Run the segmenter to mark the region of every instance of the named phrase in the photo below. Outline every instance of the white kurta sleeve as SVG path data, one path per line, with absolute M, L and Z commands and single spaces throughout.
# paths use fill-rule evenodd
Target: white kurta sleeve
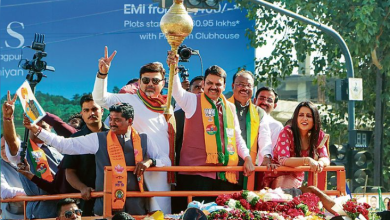
M 147 138 L 147 151 L 149 158 L 155 159 L 156 161 L 156 167 L 172 166 L 171 165 L 171 161 L 168 155 L 159 149 L 155 143 L 148 137 Z
M 19 149 L 16 155 L 11 155 L 11 153 L 9 149 L 9 147 L 6 141 L 5 144 L 5 149 L 6 155 L 10 163 L 14 164 L 16 166 L 19 162 L 20 164 L 20 152 L 23 150 L 21 146 L 21 142 L 20 139 L 17 139 L 17 144 L 19 145 Z
M 19 195 L 26 195 L 24 189 L 16 187 L 13 187 L 9 185 L 5 178 L 5 177 L 3 173 L 1 173 L 1 199 L 5 199 L 12 198 Z
M 191 93 L 184 90 L 181 85 L 180 80 L 178 75 L 176 74 L 174 77 L 172 88 L 172 95 L 177 103 L 183 110 L 185 112 L 186 118 L 191 118 L 194 114 L 196 110 L 197 104 L 197 98 L 196 94 Z
M 270 126 L 271 133 L 272 149 L 272 154 L 271 154 L 273 157 L 273 149 L 275 146 L 277 142 L 278 136 L 279 138 L 279 133 L 282 131 L 283 127 L 282 123 L 281 123 L 270 116 L 269 115 L 270 122 L 269 126 Z
M 85 136 L 76 137 L 72 138 L 66 138 L 59 136 L 55 134 L 42 129 L 42 130 L 38 136 L 38 138 L 45 142 L 47 144 L 57 149 L 60 153 L 65 154 L 71 155 L 90 154 L 94 154 L 98 151 L 99 147 L 99 143 L 97 133 L 92 133 Z
M 272 145 L 271 133 L 269 125 L 269 117 L 268 115 L 264 115 L 260 122 L 260 127 L 258 137 L 258 158 L 257 165 L 258 163 L 260 166 L 263 161 L 264 156 L 268 154 L 271 155 L 272 155 L 273 146 Z
M 109 107 L 120 102 L 132 104 L 131 99 L 128 98 L 132 96 L 129 94 L 121 94 L 111 93 L 107 92 L 107 82 L 108 76 L 104 79 L 103 79 L 96 77 L 92 95 L 95 102 L 104 108 L 109 109 Z

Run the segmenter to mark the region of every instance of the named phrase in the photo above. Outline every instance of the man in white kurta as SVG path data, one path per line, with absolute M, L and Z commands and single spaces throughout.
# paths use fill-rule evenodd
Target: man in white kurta
M 256 91 L 255 104 L 261 108 L 267 113 L 268 117 L 269 125 L 271 133 L 272 147 L 270 152 L 265 152 L 264 156 L 265 155 L 269 155 L 271 158 L 273 155 L 273 148 L 276 144 L 279 134 L 283 127 L 282 123 L 276 120 L 270 115 L 273 110 L 277 107 L 278 97 L 278 95 L 275 90 L 269 87 L 262 87 Z M 270 158 L 268 158 L 267 163 L 271 162 Z
M 115 94 L 107 92 L 107 75 L 112 60 L 117 52 L 115 52 L 108 58 L 107 46 L 105 49 L 105 56 L 99 60 L 99 69 L 92 94 L 96 103 L 107 109 L 112 105 L 120 102 L 123 103 L 128 103 L 132 105 L 134 109 L 134 116 L 133 127 L 141 133 L 146 133 L 149 139 L 153 140 L 156 144 L 160 152 L 169 155 L 169 148 L 168 125 L 163 114 L 153 111 L 148 108 L 137 94 Z M 139 81 L 140 89 L 146 96 L 155 98 L 159 96 L 164 84 L 165 71 L 161 63 L 151 63 L 141 67 L 140 73 L 140 79 Z M 145 172 L 145 181 L 150 191 L 170 191 L 170 184 L 168 183 L 167 172 Z M 156 197 L 157 202 L 161 209 L 165 213 L 171 213 L 171 201 L 170 197 Z

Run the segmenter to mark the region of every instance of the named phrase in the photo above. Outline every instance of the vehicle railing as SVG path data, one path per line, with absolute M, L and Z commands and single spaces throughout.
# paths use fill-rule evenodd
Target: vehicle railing
M 204 196 L 217 196 L 223 194 L 232 193 L 238 191 L 146 191 L 142 192 L 136 191 L 126 191 L 126 197 L 187 197 L 188 202 L 192 201 L 193 197 Z M 172 166 L 170 167 L 157 167 L 149 168 L 144 172 L 159 172 L 163 171 L 174 172 L 217 172 L 228 171 L 243 172 L 243 166 Z M 83 219 L 107 218 L 112 216 L 112 206 L 111 202 L 112 190 L 111 184 L 112 180 L 112 167 L 105 167 L 104 176 L 104 188 L 102 192 L 92 192 L 90 197 L 103 197 L 103 216 L 88 217 Z M 24 219 L 26 219 L 26 208 L 27 202 L 33 201 L 56 200 L 67 198 L 81 198 L 81 193 L 70 193 L 68 194 L 45 195 L 35 196 L 17 196 L 11 199 L 4 199 L 0 201 L 1 203 L 14 202 L 24 202 Z M 336 190 L 326 190 L 323 192 L 329 195 L 340 196 L 345 195 L 346 189 L 346 175 L 344 166 L 328 166 L 323 169 L 324 172 L 336 172 L 337 182 Z M 276 171 L 299 172 L 303 171 L 306 172 L 310 172 L 310 166 L 301 166 L 293 168 L 289 167 L 279 166 Z M 248 190 L 254 190 L 255 173 L 248 177 Z M 255 172 L 272 172 L 265 166 L 255 166 Z M 126 171 L 134 171 L 135 167 L 133 166 L 128 166 Z M 312 176 L 314 185 L 318 174 L 314 173 Z M 139 219 L 142 219 L 142 216 L 135 216 Z

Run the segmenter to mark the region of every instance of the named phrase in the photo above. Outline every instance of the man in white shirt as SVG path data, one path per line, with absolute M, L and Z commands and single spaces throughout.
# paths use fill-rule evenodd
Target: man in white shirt
M 105 46 L 105 56 L 99 60 L 99 71 L 95 80 L 94 88 L 92 94 L 96 103 L 107 109 L 112 105 L 118 103 L 128 103 L 132 105 L 134 109 L 134 116 L 133 127 L 138 131 L 142 133 L 146 133 L 150 139 L 154 141 L 160 152 L 170 156 L 171 161 L 174 154 L 174 145 L 169 143 L 174 143 L 174 136 L 170 132 L 171 124 L 167 123 L 163 113 L 164 109 L 165 97 L 160 94 L 165 84 L 165 70 L 161 63 L 156 62 L 147 64 L 141 67 L 139 79 L 139 88 L 136 94 L 116 94 L 107 92 L 107 81 L 109 69 L 112 61 L 116 54 L 115 50 L 109 58 L 108 55 L 108 50 Z M 149 191 L 170 191 L 171 188 L 168 179 L 167 172 L 147 172 L 144 177 L 150 182 Z M 164 213 L 171 213 L 171 197 L 156 197 L 156 200 Z
M 270 154 L 264 158 L 262 165 L 266 166 L 270 164 L 271 164 L 271 160 L 272 156 L 273 148 L 276 144 L 279 134 L 283 127 L 282 123 L 276 120 L 270 115 L 273 110 L 277 107 L 278 97 L 278 95 L 273 88 L 267 87 L 261 87 L 261 88 L 257 90 L 255 98 L 255 104 L 260 107 L 267 113 L 269 120 L 269 125 L 271 133 L 272 146 Z

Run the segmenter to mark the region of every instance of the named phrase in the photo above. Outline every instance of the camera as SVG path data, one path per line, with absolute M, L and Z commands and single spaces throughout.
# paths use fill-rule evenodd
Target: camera
M 188 80 L 189 75 L 188 70 L 189 69 L 187 69 L 182 65 L 178 67 L 180 78 L 181 76 L 182 81 L 184 81 Z
M 47 57 L 47 53 L 43 51 L 45 51 L 44 35 L 42 34 L 38 34 L 36 33 L 34 37 L 34 41 L 33 41 L 31 46 L 27 46 L 30 48 L 36 51 L 37 51 L 34 55 L 32 60 L 23 59 L 19 60 L 21 61 L 19 62 L 26 61 L 20 65 L 20 62 L 19 64 L 19 68 L 20 66 L 24 69 L 29 71 L 29 73 L 27 77 L 27 80 L 32 81 L 33 75 L 37 74 L 38 79 L 36 80 L 39 82 L 43 76 L 42 71 L 48 70 L 49 71 L 55 71 L 54 67 L 50 66 L 47 65 L 47 62 L 43 61 L 42 58 Z
M 197 54 L 195 50 L 193 50 L 185 45 L 180 45 L 178 49 L 178 53 L 180 58 L 179 61 L 180 62 L 189 62 L 189 57 L 190 59 L 191 55 Z

